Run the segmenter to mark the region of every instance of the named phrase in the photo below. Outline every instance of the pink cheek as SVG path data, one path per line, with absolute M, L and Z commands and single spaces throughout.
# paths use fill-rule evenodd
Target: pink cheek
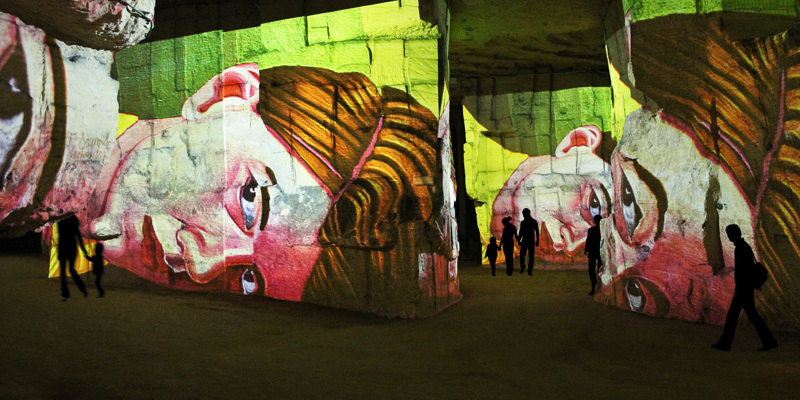
M 224 251 L 226 258 L 226 264 L 240 264 L 244 262 L 246 264 L 251 264 L 254 248 L 254 239 L 246 235 L 237 229 L 237 232 L 232 235 L 230 234 L 226 236 L 224 243 L 221 243 L 219 247 L 225 247 L 220 251 Z
M 701 238 L 690 236 L 683 237 L 679 234 L 667 232 L 656 241 L 647 257 L 638 261 L 635 266 L 645 274 L 649 271 L 655 271 L 677 275 L 707 276 L 711 274 L 711 267 L 697 261 L 707 259 L 706 251 Z
M 289 246 L 287 238 L 279 236 L 267 239 L 265 234 L 255 245 L 256 251 L 253 258 L 257 266 L 261 271 L 267 286 L 267 295 L 272 298 L 299 301 L 302 297 L 303 290 L 321 250 L 319 246 Z

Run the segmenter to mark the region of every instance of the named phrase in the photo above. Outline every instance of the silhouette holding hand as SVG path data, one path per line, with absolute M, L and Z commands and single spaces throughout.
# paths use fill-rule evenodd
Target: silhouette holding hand
M 520 247 L 520 260 L 521 266 L 520 273 L 525 272 L 525 259 L 526 253 L 530 252 L 527 268 L 528 275 L 532 275 L 534 260 L 534 250 L 539 244 L 539 231 L 538 222 L 531 217 L 531 211 L 527 208 L 522 210 L 523 218 L 520 224 L 518 239 Z
M 716 344 L 712 344 L 713 348 L 724 351 L 729 351 L 731 347 L 741 310 L 744 309 L 748 318 L 753 324 L 762 342 L 762 347 L 757 351 L 768 351 L 779 346 L 776 340 L 756 310 L 754 302 L 754 290 L 751 279 L 754 273 L 755 258 L 751 247 L 742 237 L 741 230 L 738 225 L 733 224 L 726 227 L 726 232 L 730 241 L 735 245 L 734 259 L 735 264 L 734 269 L 735 286 L 734 293 L 726 318 L 723 332 Z
M 496 260 L 498 253 L 502 246 L 497 245 L 496 238 L 491 236 L 490 243 L 487 247 L 486 256 L 489 260 L 491 266 L 492 276 L 495 276 L 496 268 Z
M 87 254 L 82 239 L 79 228 L 80 223 L 77 217 L 73 215 L 57 223 L 59 237 L 58 246 L 58 258 L 60 265 L 60 276 L 62 301 L 66 301 L 70 296 L 66 278 L 66 265 L 69 261 L 69 272 L 81 292 L 87 297 L 88 295 L 85 285 L 75 269 L 74 265 L 77 255 L 77 248 L 79 245 L 85 256 Z
M 91 257 L 87 257 L 87 260 L 91 262 L 92 271 L 95 276 L 95 284 L 98 291 L 98 297 L 100 298 L 104 297 L 105 292 L 101 285 L 101 279 L 104 272 L 104 260 L 103 255 L 104 245 L 101 243 L 97 243 L 95 246 L 95 254 Z
M 513 252 L 515 247 L 514 240 L 518 239 L 516 227 L 510 222 L 513 218 L 507 217 L 502 220 L 504 226 L 501 239 L 501 246 L 503 249 L 506 261 L 507 275 L 512 276 L 514 268 Z
M 591 291 L 587 294 L 594 295 L 597 282 L 597 271 L 602 265 L 602 261 L 600 255 L 601 236 L 599 224 L 601 219 L 601 215 L 595 215 L 594 220 L 595 226 L 588 228 L 587 236 L 584 251 L 588 258 L 588 269 L 591 285 Z

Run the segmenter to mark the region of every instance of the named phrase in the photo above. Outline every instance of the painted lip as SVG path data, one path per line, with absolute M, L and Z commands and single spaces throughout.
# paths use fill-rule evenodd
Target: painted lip
M 153 272 L 169 267 L 166 262 L 163 248 L 154 230 L 152 219 L 149 215 L 145 214 L 143 218 L 142 229 L 143 238 L 140 245 L 142 262 L 146 268 Z
M 165 253 L 153 226 L 152 219 L 149 215 L 145 215 L 142 227 L 142 232 L 143 238 L 141 247 L 142 255 L 142 261 L 148 269 L 166 271 L 167 267 L 175 273 L 182 272 L 187 272 L 187 264 L 183 253 L 185 245 L 178 235 L 179 231 L 174 232 L 178 245 L 181 249 L 181 253 Z M 202 282 L 192 279 L 195 283 L 202 284 L 209 282 L 219 277 L 228 267 L 239 266 L 250 267 L 254 266 L 253 254 L 233 254 L 225 257 L 223 268 L 219 268 L 217 273 Z M 184 226 L 181 230 L 189 231 L 194 235 L 200 235 L 197 229 L 188 227 L 184 222 Z M 202 242 L 202 235 L 199 241 Z

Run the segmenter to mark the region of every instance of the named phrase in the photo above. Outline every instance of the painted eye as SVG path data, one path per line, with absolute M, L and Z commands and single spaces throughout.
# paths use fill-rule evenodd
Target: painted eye
M 660 237 L 663 227 L 664 216 L 668 207 L 668 198 L 660 180 L 634 159 L 627 158 L 617 152 L 612 161 L 614 181 L 614 204 L 613 213 L 614 229 L 625 243 L 641 248 L 645 246 L 651 249 L 655 241 Z
M 590 195 L 589 204 L 589 208 L 590 214 L 592 218 L 597 215 L 601 215 L 601 203 L 595 191 L 592 190 Z
M 642 218 L 642 213 L 637 202 L 632 188 L 625 174 L 622 174 L 621 197 L 622 213 L 628 233 L 629 237 L 632 237 Z
M 248 230 L 252 229 L 254 225 L 255 213 L 255 201 L 258 190 L 258 185 L 254 178 L 251 176 L 245 185 L 241 189 L 239 199 L 244 221 L 245 229 Z
M 608 215 L 610 203 L 610 196 L 604 185 L 599 182 L 595 181 L 588 183 L 584 186 L 580 208 L 580 212 L 585 221 L 590 225 L 594 225 L 594 218 L 599 215 L 601 218 Z
M 17 93 L 18 93 L 22 92 L 21 88 L 17 86 L 19 86 L 16 78 L 12 77 L 7 81 L 7 82 L 12 92 Z
M 614 289 L 617 294 L 617 304 L 622 307 L 637 312 L 658 316 L 666 316 L 672 308 L 670 302 L 659 287 L 652 282 L 642 277 L 635 277 L 633 276 L 620 279 L 614 283 Z
M 242 286 L 243 294 L 248 295 L 255 293 L 258 288 L 255 274 L 252 270 L 248 269 L 243 273 L 241 277 Z
M 631 279 L 626 282 L 625 288 L 625 292 L 627 296 L 628 304 L 630 309 L 637 312 L 643 312 L 647 304 L 647 298 L 643 289 L 641 285 L 637 279 Z

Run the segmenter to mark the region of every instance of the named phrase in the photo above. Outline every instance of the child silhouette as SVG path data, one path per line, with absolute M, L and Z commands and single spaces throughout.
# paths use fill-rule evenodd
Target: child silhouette
M 104 297 L 104 291 L 101 285 L 101 281 L 102 275 L 104 271 L 104 264 L 103 251 L 104 247 L 102 243 L 97 243 L 95 247 L 95 254 L 89 258 L 87 255 L 87 259 L 91 262 L 93 274 L 96 276 L 95 280 L 95 284 L 97 288 L 99 293 L 98 298 Z
M 486 257 L 489 259 L 491 267 L 492 272 L 492 276 L 495 276 L 496 270 L 496 261 L 498 252 L 501 248 L 496 242 L 496 238 L 491 236 L 490 243 L 487 247 Z

